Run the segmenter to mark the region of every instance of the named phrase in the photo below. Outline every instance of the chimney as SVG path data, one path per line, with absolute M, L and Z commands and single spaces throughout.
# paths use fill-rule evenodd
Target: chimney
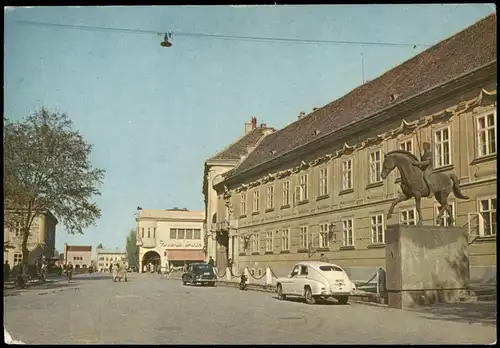
M 263 123 L 261 123 L 260 127 L 262 128 L 266 128 L 267 126 L 267 124 Z
M 305 117 L 305 112 L 300 112 L 299 117 L 298 115 L 298 120 L 299 120 Z
M 247 134 L 252 131 L 252 130 L 256 128 L 257 124 L 257 120 L 256 117 L 252 117 L 250 121 L 245 123 L 245 134 Z

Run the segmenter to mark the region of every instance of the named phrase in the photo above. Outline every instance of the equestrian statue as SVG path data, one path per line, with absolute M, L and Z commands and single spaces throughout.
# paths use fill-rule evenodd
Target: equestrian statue
M 443 215 L 445 211 L 448 212 L 449 224 L 454 226 L 454 221 L 451 207 L 448 203 L 448 196 L 452 191 L 457 198 L 465 200 L 470 199 L 460 191 L 458 176 L 453 173 L 449 174 L 443 173 L 433 173 L 433 156 L 430 143 L 424 141 L 423 146 L 424 153 L 420 162 L 417 157 L 408 151 L 398 150 L 389 152 L 385 155 L 382 167 L 381 177 L 385 180 L 395 167 L 399 170 L 401 178 L 401 186 L 402 193 L 392 202 L 387 215 L 388 220 L 391 216 L 396 205 L 413 197 L 415 198 L 418 220 L 417 225 L 422 226 L 421 199 L 434 197 L 440 205 L 436 223 L 443 226 Z

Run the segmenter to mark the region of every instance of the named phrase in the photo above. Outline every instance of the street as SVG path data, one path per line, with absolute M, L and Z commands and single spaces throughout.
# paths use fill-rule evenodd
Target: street
M 250 344 L 278 343 L 315 344 L 486 344 L 494 342 L 496 338 L 495 320 L 479 323 L 473 323 L 436 312 L 404 311 L 354 303 L 348 305 L 326 304 L 308 305 L 300 301 L 278 301 L 275 294 L 255 291 L 241 291 L 223 286 L 211 287 L 183 286 L 179 280 L 167 280 L 159 275 L 141 274 L 129 274 L 129 282 L 113 283 L 106 274 L 77 275 L 72 284 L 62 282 L 22 291 L 12 291 L 4 295 L 4 327 L 14 339 L 30 344 Z

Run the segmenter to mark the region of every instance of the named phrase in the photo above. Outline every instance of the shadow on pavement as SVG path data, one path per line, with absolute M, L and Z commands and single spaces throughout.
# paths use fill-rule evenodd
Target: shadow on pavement
M 111 275 L 95 275 L 97 276 L 91 275 L 77 275 L 72 278 L 75 280 L 110 280 L 111 282 Z
M 327 300 L 317 299 L 315 305 L 324 305 L 328 306 L 335 305 L 342 306 L 346 306 L 351 305 L 348 303 L 344 305 L 340 304 L 335 300 L 325 299 Z M 305 303 L 305 299 L 296 297 L 288 297 L 284 300 L 279 300 L 278 296 L 273 296 L 273 299 L 285 302 Z
M 481 302 L 459 303 L 446 303 L 433 305 L 415 310 L 423 314 L 426 319 L 435 320 L 448 320 L 457 322 L 478 323 L 486 325 L 496 325 L 497 313 L 497 307 L 496 302 Z

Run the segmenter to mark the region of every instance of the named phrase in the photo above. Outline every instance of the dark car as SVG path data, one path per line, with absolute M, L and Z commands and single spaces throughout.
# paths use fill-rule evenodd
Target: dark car
M 206 263 L 195 263 L 189 265 L 187 271 L 182 274 L 182 281 L 184 286 L 187 282 L 193 285 L 197 285 L 197 284 L 214 286 L 217 278 L 215 274 L 212 266 Z

